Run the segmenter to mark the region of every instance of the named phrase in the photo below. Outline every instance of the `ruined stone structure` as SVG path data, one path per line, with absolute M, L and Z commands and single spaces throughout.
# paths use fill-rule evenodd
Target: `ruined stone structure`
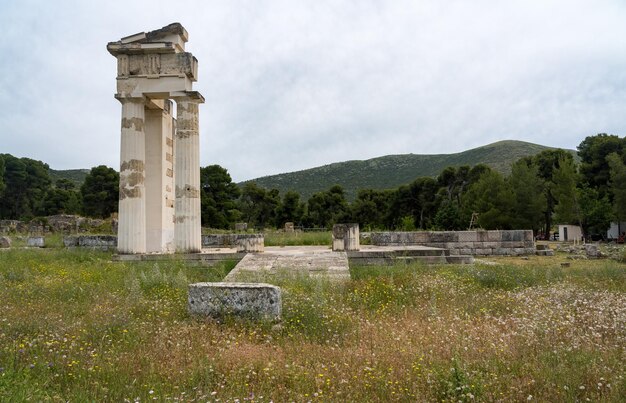
M 122 254 L 187 252 L 201 252 L 199 141 L 198 105 L 205 100 L 198 92 L 192 90 L 192 83 L 197 80 L 197 59 L 184 48 L 189 36 L 180 23 L 174 23 L 158 30 L 138 33 L 107 44 L 107 49 L 117 60 L 117 92 L 115 96 L 122 105 L 119 221 L 118 228 L 118 252 Z M 173 115 L 173 99 L 176 103 L 176 119 Z
M 438 248 L 448 249 L 451 255 L 478 255 L 482 256 L 495 255 L 533 255 L 537 253 L 532 230 L 491 230 L 489 231 L 428 231 L 406 232 L 371 232 L 371 244 L 378 246 L 413 246 L 417 245 Z
M 359 223 L 351 223 L 349 224 L 334 224 L 332 235 L 332 251 L 358 251 L 360 247 Z
M 199 315 L 219 318 L 229 315 L 237 315 L 257 319 L 279 319 L 282 311 L 282 293 L 279 287 L 263 283 L 223 283 L 197 283 L 189 285 L 188 298 L 188 311 L 193 315 Z

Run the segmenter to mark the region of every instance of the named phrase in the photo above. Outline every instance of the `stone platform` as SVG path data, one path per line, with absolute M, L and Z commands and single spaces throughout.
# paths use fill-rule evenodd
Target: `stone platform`
M 277 275 L 289 275 L 324 278 L 335 280 L 346 280 L 350 278 L 348 258 L 345 252 L 334 252 L 326 246 L 287 246 L 285 247 L 266 247 L 264 253 L 254 254 L 247 254 L 227 276 L 223 281 L 227 282 L 248 281 L 252 279 L 257 280 L 261 277 L 265 282 Z
M 413 246 L 387 246 L 361 245 L 360 251 L 348 251 L 347 253 L 350 264 L 363 265 L 385 265 L 392 264 L 399 261 L 410 262 L 420 262 L 426 264 L 469 264 L 473 263 L 473 257 L 465 255 L 451 255 L 448 249 L 415 245 Z
M 211 265 L 226 260 L 241 261 L 246 255 L 246 253 L 237 252 L 237 248 L 212 248 L 208 249 L 203 249 L 201 253 L 166 254 L 159 253 L 139 254 L 117 254 L 112 256 L 112 260 L 122 262 L 149 261 L 159 262 L 162 261 L 183 260 L 202 264 Z
M 333 280 L 350 280 L 349 265 L 387 265 L 399 262 L 420 262 L 424 264 L 473 264 L 473 256 L 451 255 L 447 249 L 421 246 L 385 246 L 361 245 L 360 250 L 347 252 L 333 251 L 328 246 L 301 246 L 267 247 L 260 253 L 242 253 L 233 248 L 217 248 L 203 249 L 201 253 L 179 254 L 156 254 L 114 255 L 112 260 L 121 262 L 132 261 L 161 261 L 184 260 L 208 266 L 226 260 L 231 260 L 239 262 L 225 278 L 224 282 L 269 281 L 279 275 L 290 275 L 315 278 L 325 278 Z

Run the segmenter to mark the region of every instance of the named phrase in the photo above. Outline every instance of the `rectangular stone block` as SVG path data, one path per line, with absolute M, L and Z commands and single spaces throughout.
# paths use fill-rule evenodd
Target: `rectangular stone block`
M 449 242 L 456 242 L 458 241 L 458 237 L 456 233 L 455 232 L 447 231 L 434 231 L 430 233 L 430 242 L 440 242 L 444 243 Z
M 523 242 L 524 240 L 524 235 L 525 237 L 524 231 L 520 230 L 510 230 L 506 231 L 502 231 L 502 241 L 515 242 Z
M 491 255 L 493 254 L 493 250 L 490 248 L 476 248 L 474 254 L 477 255 L 481 255 L 486 256 Z
M 499 242 L 503 240 L 502 233 L 504 231 L 494 230 L 489 230 L 491 231 L 487 231 L 487 241 L 495 242 Z
M 220 283 L 197 283 L 189 285 L 188 294 L 188 309 L 191 315 L 200 315 L 215 318 L 219 318 L 229 315 L 240 316 L 255 319 L 279 319 L 282 312 L 281 288 L 273 285 L 262 283 Z
M 489 241 L 491 242 L 474 242 L 474 246 L 478 248 L 497 248 L 502 244 L 498 242 Z
M 460 242 L 473 242 L 478 241 L 483 239 L 479 239 L 479 234 L 483 234 L 483 231 L 479 232 L 475 231 L 458 231 L 457 235 L 459 243 Z
M 67 236 L 63 237 L 63 242 L 65 247 L 77 247 L 78 245 L 78 237 L 76 236 Z
M 244 253 L 254 252 L 257 253 L 264 252 L 264 236 L 261 234 L 238 234 L 236 241 L 237 252 Z
M 348 224 L 334 224 L 332 236 L 332 251 L 358 251 L 360 248 L 359 223 L 350 223 Z
M 419 244 L 431 242 L 431 237 L 429 232 L 423 231 L 419 231 L 417 232 L 413 232 L 407 233 L 405 234 L 410 234 L 409 240 L 411 244 Z
M 45 246 L 44 243 L 44 237 L 42 236 L 38 236 L 36 237 L 29 237 L 27 240 L 27 246 L 30 247 L 37 247 L 42 248 Z
M 108 235 L 92 235 L 88 236 L 78 236 L 78 246 L 82 247 L 106 250 L 109 249 L 115 249 L 117 246 L 117 237 Z

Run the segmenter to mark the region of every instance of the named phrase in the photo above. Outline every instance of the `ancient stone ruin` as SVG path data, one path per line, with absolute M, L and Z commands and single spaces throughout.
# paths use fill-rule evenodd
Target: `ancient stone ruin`
M 107 44 L 107 50 L 117 58 L 117 92 L 115 96 L 122 105 L 119 220 L 118 233 L 118 252 L 124 254 L 191 252 L 201 252 L 199 140 L 198 105 L 205 100 L 198 92 L 192 90 L 192 83 L 197 80 L 197 58 L 184 50 L 189 35 L 180 23 L 174 23 L 155 31 L 138 33 Z M 173 117 L 173 101 L 176 101 L 176 118 Z
M 282 307 L 281 289 L 273 285 L 262 283 L 197 283 L 189 285 L 188 298 L 188 310 L 191 314 L 219 318 L 229 315 L 236 315 L 254 318 L 277 319 L 281 317 Z

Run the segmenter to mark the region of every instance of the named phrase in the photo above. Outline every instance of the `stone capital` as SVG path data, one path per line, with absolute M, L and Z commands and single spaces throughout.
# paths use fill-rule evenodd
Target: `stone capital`
M 123 104 L 126 103 L 140 103 L 144 104 L 147 103 L 147 97 L 143 96 L 138 96 L 140 97 L 134 96 L 128 96 L 120 94 L 115 94 L 114 96 L 119 102 Z
M 200 103 L 204 103 L 205 101 L 204 97 L 197 91 L 183 91 L 179 92 L 174 92 L 170 93 L 170 98 L 176 101 L 177 103 L 182 102 Z

